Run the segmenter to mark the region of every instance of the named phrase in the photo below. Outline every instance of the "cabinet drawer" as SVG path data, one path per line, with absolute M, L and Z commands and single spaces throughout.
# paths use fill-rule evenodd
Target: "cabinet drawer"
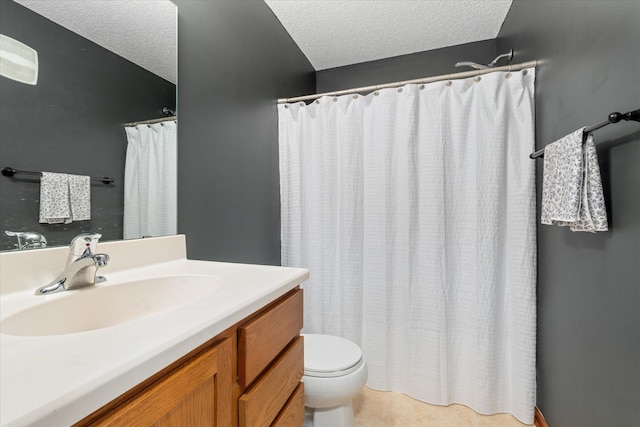
M 303 338 L 299 336 L 285 351 L 278 359 L 268 372 L 263 375 L 239 400 L 239 427 L 269 427 L 290 397 L 293 391 L 298 387 L 303 374 L 304 353 Z
M 238 328 L 238 382 L 243 389 L 253 382 L 258 376 L 289 343 L 299 334 L 303 324 L 303 297 L 302 290 L 298 289 L 290 294 L 268 311 Z
M 287 403 L 271 426 L 272 427 L 299 427 L 303 425 L 305 417 L 304 398 L 304 383 L 300 383 L 295 390 Z

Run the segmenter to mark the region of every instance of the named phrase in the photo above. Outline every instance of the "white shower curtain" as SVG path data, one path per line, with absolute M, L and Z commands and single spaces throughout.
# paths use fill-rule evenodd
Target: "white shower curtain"
M 145 236 L 159 236 L 177 234 L 177 125 L 175 121 L 167 121 L 150 125 L 141 125 L 125 127 L 128 142 L 126 156 L 124 190 L 124 214 L 123 239 L 138 238 Z
M 509 412 L 525 423 L 532 423 L 535 403 L 535 336 L 536 314 L 535 291 L 535 209 L 534 162 L 527 156 L 534 148 L 534 69 L 519 72 L 487 74 L 479 78 L 387 89 L 365 96 L 324 97 L 306 106 L 301 103 L 279 106 L 282 242 L 282 265 L 309 267 L 312 278 L 305 284 L 305 332 L 335 334 L 352 340 L 362 346 L 369 368 L 368 386 L 375 389 L 401 392 L 432 404 L 462 403 L 484 414 Z

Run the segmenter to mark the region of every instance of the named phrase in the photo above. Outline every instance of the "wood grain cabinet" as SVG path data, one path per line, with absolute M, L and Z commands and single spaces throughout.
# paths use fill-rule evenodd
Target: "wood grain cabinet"
M 203 346 L 185 360 L 173 365 L 169 372 L 163 372 L 148 383 L 144 383 L 99 410 L 76 425 L 84 426 L 205 426 L 226 427 L 232 425 L 232 341 L 225 338 L 222 342 Z
M 300 384 L 303 373 L 304 353 L 303 338 L 299 336 L 302 325 L 302 290 L 297 290 L 287 296 L 263 313 L 243 324 L 238 329 L 238 382 L 243 391 L 239 401 L 239 427 L 269 427 L 281 413 Z M 304 420 L 304 406 L 297 412 L 303 421 L 297 426 L 301 426 Z M 299 407 L 295 405 L 287 409 L 291 412 Z
M 302 427 L 304 420 L 303 383 L 301 383 L 304 359 L 304 346 L 300 331 L 302 327 L 302 290 L 295 289 L 232 327 L 147 380 L 79 422 L 74 426 L 161 426 L 270 427 Z

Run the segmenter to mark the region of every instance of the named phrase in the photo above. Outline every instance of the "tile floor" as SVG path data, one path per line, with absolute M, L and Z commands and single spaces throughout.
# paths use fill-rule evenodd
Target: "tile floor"
M 354 402 L 354 408 L 356 423 L 356 427 L 531 427 L 520 422 L 510 414 L 502 414 L 487 416 L 478 414 L 466 406 L 454 404 L 446 407 L 442 406 L 432 405 L 415 400 L 403 394 L 377 391 L 365 387 Z

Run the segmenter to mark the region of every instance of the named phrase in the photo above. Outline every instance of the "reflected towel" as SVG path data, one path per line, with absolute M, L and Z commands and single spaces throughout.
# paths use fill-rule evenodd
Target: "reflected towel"
M 593 135 L 587 135 L 583 146 L 584 132 L 584 127 L 545 147 L 542 195 L 542 201 L 541 224 L 557 224 L 561 226 L 569 226 L 572 231 L 583 231 L 594 232 L 607 230 L 608 226 L 599 166 Z
M 90 197 L 90 176 L 83 176 L 62 174 L 46 172 L 42 172 L 40 191 L 40 214 L 39 223 L 56 224 L 63 223 L 67 224 L 73 221 L 87 220 L 91 220 Z
M 40 213 L 39 222 L 51 224 L 70 222 L 71 214 L 69 199 L 69 186 L 68 175 L 48 172 L 42 172 L 40 188 Z
M 71 217 L 73 221 L 90 220 L 91 218 L 90 191 L 90 176 L 68 175 L 69 183 L 69 201 L 71 213 Z

